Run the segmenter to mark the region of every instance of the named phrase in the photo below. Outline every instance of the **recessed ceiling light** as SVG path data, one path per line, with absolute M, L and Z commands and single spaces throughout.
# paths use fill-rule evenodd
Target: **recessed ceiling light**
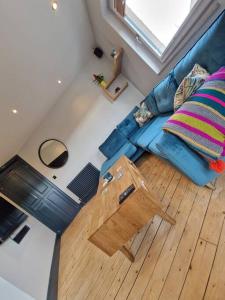
M 55 1 L 52 1 L 52 8 L 55 12 L 58 8 L 58 4 L 57 1 L 53 0 Z
M 63 82 L 60 80 L 57 81 L 59 85 L 60 84 Z
M 12 109 L 12 113 L 15 114 L 19 113 L 18 112 L 16 109 Z

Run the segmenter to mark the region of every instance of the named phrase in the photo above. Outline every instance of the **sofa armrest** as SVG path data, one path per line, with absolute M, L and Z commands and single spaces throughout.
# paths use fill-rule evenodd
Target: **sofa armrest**
M 120 148 L 118 152 L 114 154 L 114 156 L 104 162 L 101 168 L 100 176 L 103 176 L 108 170 L 120 157 L 124 155 L 130 158 L 136 153 L 137 149 L 138 148 L 129 142 L 128 141 L 125 145 Z
M 203 158 L 194 151 L 185 143 L 179 138 L 169 133 L 164 133 L 161 138 L 157 143 L 157 147 L 162 154 L 175 166 L 195 183 L 198 185 L 203 186 L 215 179 L 218 175 L 220 175 L 209 169 L 208 164 Z

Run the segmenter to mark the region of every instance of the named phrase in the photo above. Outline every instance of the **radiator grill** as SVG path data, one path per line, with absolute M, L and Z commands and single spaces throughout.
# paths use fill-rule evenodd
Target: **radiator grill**
M 100 171 L 94 166 L 90 163 L 88 163 L 81 171 L 72 181 L 67 187 L 67 188 L 75 194 L 82 202 L 86 203 L 96 194 L 98 186 L 99 181 Z

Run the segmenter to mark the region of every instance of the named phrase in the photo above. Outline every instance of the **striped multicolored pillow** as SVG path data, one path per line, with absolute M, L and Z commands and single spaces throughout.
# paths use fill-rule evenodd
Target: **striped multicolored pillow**
M 196 93 L 191 96 L 182 106 L 166 123 L 163 128 L 168 131 L 180 137 L 193 148 L 210 160 L 218 160 L 221 156 L 225 156 L 225 67 L 222 67 L 215 73 L 207 77 L 205 83 L 198 89 Z

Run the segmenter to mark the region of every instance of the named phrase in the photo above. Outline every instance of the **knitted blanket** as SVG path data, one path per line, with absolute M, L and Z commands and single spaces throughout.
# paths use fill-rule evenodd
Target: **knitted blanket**
M 221 156 L 225 156 L 225 66 L 218 71 L 207 78 L 205 82 L 198 90 L 198 91 L 189 98 L 176 113 L 173 114 L 163 127 L 164 130 L 172 133 L 178 136 L 182 139 L 198 152 L 210 160 L 218 160 Z

